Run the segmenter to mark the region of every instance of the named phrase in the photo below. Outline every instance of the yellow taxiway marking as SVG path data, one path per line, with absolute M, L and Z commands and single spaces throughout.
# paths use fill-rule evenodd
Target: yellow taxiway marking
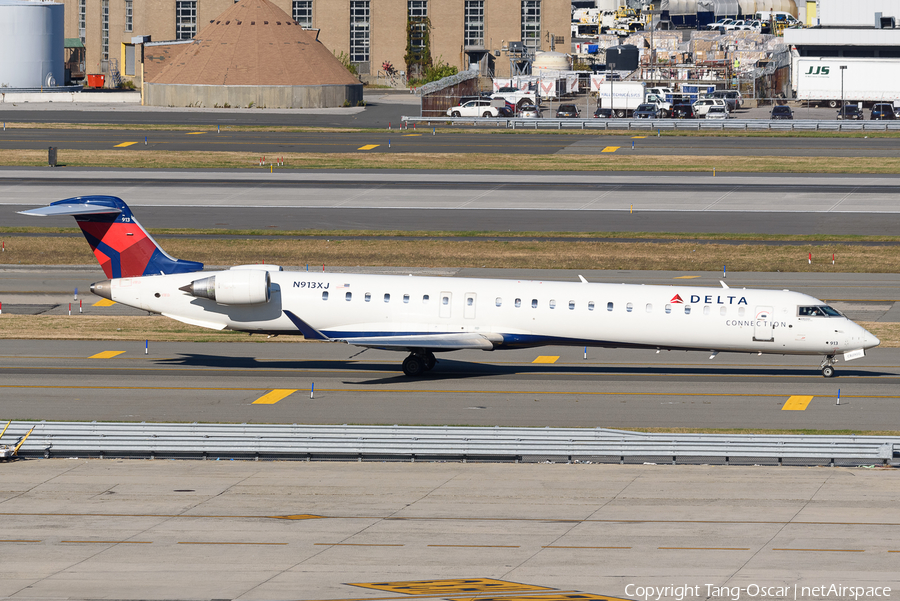
M 633 600 L 613 597 L 604 595 L 576 592 L 565 592 L 561 591 L 543 594 L 515 594 L 503 593 L 499 596 L 486 596 L 478 595 L 477 597 L 463 598 L 459 598 L 454 601 L 527 601 L 531 600 L 536 601 L 631 601 Z
M 552 364 L 557 362 L 560 356 L 539 356 L 531 363 L 538 364 Z
M 607 146 L 600 152 L 613 152 L 617 151 L 620 147 L 616 146 Z
M 275 389 L 256 400 L 251 404 L 274 404 L 297 391 L 297 389 Z
M 112 540 L 64 540 L 60 543 L 87 544 L 152 544 L 152 541 L 134 541 Z
M 785 403 L 781 410 L 792 411 L 804 411 L 807 407 L 813 398 L 813 396 L 791 396 Z
M 206 541 L 196 542 L 191 541 L 187 542 L 179 542 L 176 544 L 195 545 L 286 545 L 289 543 L 283 542 L 212 542 Z
M 606 546 L 569 546 L 552 545 L 548 546 L 543 546 L 540 548 L 547 549 L 632 549 L 632 547 Z
M 365 145 L 357 149 L 360 150 L 371 150 L 378 147 L 380 145 L 376 144 L 368 144 L 370 145 Z
M 673 279 L 691 279 L 698 278 L 701 276 L 695 275 L 687 275 L 685 276 L 677 276 Z
M 201 135 L 206 133 L 208 133 L 204 131 L 200 131 L 198 132 L 186 132 L 186 135 Z
M 453 544 L 429 544 L 428 547 L 460 548 L 519 548 L 519 545 L 475 545 Z
M 772 551 L 790 551 L 813 552 L 865 552 L 865 550 L 857 549 L 818 549 L 796 548 L 773 548 Z
M 423 134 L 414 133 L 412 134 L 406 134 L 401 137 L 413 137 L 420 136 Z
M 0 543 L 36 543 L 43 542 L 40 540 L 36 540 L 16 539 L 1 539 Z
M 92 306 L 99 307 L 108 307 L 114 305 L 115 303 L 114 301 L 107 299 L 102 299 L 97 302 L 92 305 Z
M 518 583 L 487 578 L 471 578 L 469 579 L 458 579 L 361 583 L 346 583 L 352 586 L 411 595 L 430 595 L 481 592 L 495 592 L 508 591 L 513 592 L 536 591 L 553 591 L 554 589 L 546 587 Z
M 314 543 L 314 546 L 346 546 L 369 547 L 395 547 L 406 546 L 403 544 L 379 544 L 373 543 L 369 544 L 365 543 Z
M 632 139 L 644 139 L 648 136 L 633 136 Z
M 299 514 L 295 515 L 271 516 L 265 516 L 267 517 L 275 519 L 300 520 L 311 519 L 322 519 L 323 516 L 308 514 Z
M 747 548 L 725 548 L 713 547 L 709 548 L 703 547 L 658 547 L 658 549 L 665 550 L 721 550 L 738 551 L 736 550 L 747 551 L 751 549 Z
M 138 144 L 138 142 L 134 141 L 136 142 L 124 142 L 116 145 L 113 147 L 120 148 L 127 147 L 133 145 Z
M 91 359 L 106 359 L 113 358 L 119 355 L 124 353 L 126 351 L 104 351 L 89 357 Z

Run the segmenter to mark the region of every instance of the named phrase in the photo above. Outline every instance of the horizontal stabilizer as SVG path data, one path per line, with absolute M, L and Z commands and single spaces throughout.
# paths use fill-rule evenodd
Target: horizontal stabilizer
M 443 351 L 467 349 L 492 350 L 495 346 L 492 342 L 480 334 L 472 333 L 452 333 L 444 334 L 366 336 L 335 337 L 331 340 L 343 342 L 357 346 L 387 349 L 407 349 L 424 348 Z
M 100 205 L 84 204 L 54 204 L 49 206 L 18 212 L 21 214 L 31 216 L 63 216 L 96 215 L 104 214 L 117 215 L 123 211 L 118 208 Z

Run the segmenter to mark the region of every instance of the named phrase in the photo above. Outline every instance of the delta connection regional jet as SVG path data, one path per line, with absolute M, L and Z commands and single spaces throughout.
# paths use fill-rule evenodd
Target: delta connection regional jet
M 581 275 L 580 282 L 551 282 L 487 279 L 289 272 L 272 265 L 241 265 L 222 271 L 204 272 L 202 263 L 175 259 L 164 252 L 138 222 L 123 200 L 110 196 L 84 196 L 63 200 L 21 214 L 42 216 L 73 215 L 109 280 L 92 284 L 92 293 L 125 305 L 160 314 L 182 322 L 212 329 L 276 335 L 302 335 L 306 338 L 409 353 L 401 365 L 406 376 L 418 376 L 436 366 L 435 353 L 464 349 L 494 350 L 555 345 L 702 351 L 712 353 L 733 352 L 823 356 L 820 368 L 824 377 L 832 377 L 839 353 L 847 360 L 865 357 L 865 350 L 879 345 L 879 339 L 818 299 L 797 292 L 723 287 L 715 288 L 588 283 Z

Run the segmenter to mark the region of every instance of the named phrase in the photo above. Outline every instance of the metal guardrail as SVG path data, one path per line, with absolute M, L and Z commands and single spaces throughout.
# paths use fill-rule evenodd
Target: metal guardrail
M 671 463 L 735 463 L 861 465 L 890 464 L 900 440 L 891 437 L 730 435 L 726 434 L 652 434 L 608 429 L 483 427 L 479 428 L 450 427 L 265 425 L 63 422 L 12 422 L 7 436 L 22 436 L 34 425 L 34 431 L 18 451 L 21 457 L 121 457 L 230 458 L 331 460 L 586 461 L 609 463 L 660 462 Z
M 526 118 L 438 117 L 414 117 L 402 116 L 402 123 L 413 124 L 422 124 L 430 127 L 443 124 L 462 126 L 468 125 L 477 126 L 487 125 L 507 129 L 540 129 L 625 130 L 646 131 L 663 130 L 706 131 L 710 130 L 781 131 L 900 131 L 900 121 L 877 121 L 801 120 L 726 119 L 722 120 L 690 119 L 562 119 L 550 118 L 530 119 Z

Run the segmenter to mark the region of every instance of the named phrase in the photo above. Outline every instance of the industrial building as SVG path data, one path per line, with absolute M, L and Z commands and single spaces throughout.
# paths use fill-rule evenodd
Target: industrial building
M 318 39 L 329 51 L 353 65 L 363 81 L 374 80 L 387 64 L 400 73 L 430 60 L 434 63 L 443 62 L 463 70 L 474 64 L 485 74 L 509 75 L 515 57 L 509 53 L 509 42 L 522 42 L 532 53 L 536 50 L 568 49 L 570 45 L 570 0 L 273 0 L 275 4 L 303 28 L 318 30 Z M 85 46 L 87 73 L 107 73 L 107 82 L 130 81 L 139 87 L 141 83 L 140 62 L 143 42 L 188 41 L 233 5 L 235 0 L 61 0 L 65 5 L 65 36 L 71 38 L 80 38 Z M 269 58 L 273 61 L 281 60 L 276 52 Z

